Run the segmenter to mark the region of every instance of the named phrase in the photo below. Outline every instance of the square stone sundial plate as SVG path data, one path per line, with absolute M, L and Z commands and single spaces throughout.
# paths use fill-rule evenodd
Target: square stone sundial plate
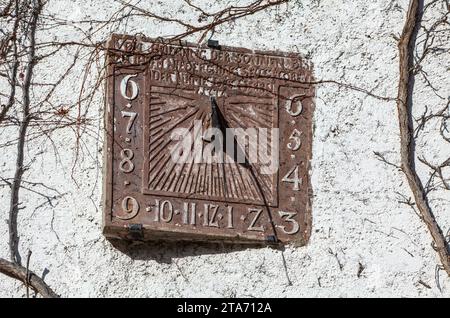
M 105 121 L 104 174 L 104 234 L 110 238 L 145 240 L 179 240 L 273 244 L 293 243 L 301 246 L 307 242 L 311 226 L 311 191 L 309 175 L 313 132 L 314 91 L 311 65 L 297 54 L 257 51 L 221 46 L 201 46 L 180 41 L 174 42 L 113 34 L 108 43 Z

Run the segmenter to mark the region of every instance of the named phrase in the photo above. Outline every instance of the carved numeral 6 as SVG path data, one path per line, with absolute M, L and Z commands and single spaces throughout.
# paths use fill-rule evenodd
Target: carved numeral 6
M 286 226 L 279 226 L 285 234 L 292 235 L 292 234 L 296 234 L 299 230 L 299 226 L 298 222 L 294 219 L 293 218 L 298 214 L 295 212 L 289 212 L 279 211 L 279 214 L 282 219 L 285 218 L 284 220 L 287 222 L 292 223 L 292 229 L 289 231 L 286 230 Z
M 123 172 L 125 173 L 129 173 L 133 171 L 134 169 L 134 165 L 132 161 L 131 160 L 133 159 L 134 155 L 133 151 L 130 149 L 123 149 L 121 152 L 121 157 L 122 159 L 119 165 L 119 169 Z
M 138 201 L 134 198 L 130 196 L 126 196 L 122 201 L 122 205 L 121 203 L 122 210 L 125 215 L 126 216 L 115 216 L 118 218 L 122 220 L 128 220 L 134 218 L 138 213 L 140 208 L 139 205 Z
M 302 185 L 302 178 L 299 178 L 298 170 L 299 170 L 298 166 L 296 166 L 290 170 L 284 177 L 282 180 L 283 182 L 292 183 L 294 184 L 293 190 L 295 191 L 299 191 L 300 190 L 299 186 Z
M 287 113 L 294 117 L 296 117 L 300 115 L 302 113 L 303 109 L 302 100 L 299 98 L 305 95 L 295 95 L 293 96 L 287 100 L 285 108 L 286 108 Z
M 128 75 L 123 78 L 120 85 L 120 91 L 122 96 L 126 99 L 130 101 L 134 100 L 138 95 L 139 93 L 139 87 L 137 83 L 130 79 L 137 76 L 137 74 L 131 74 L 133 75 Z M 127 93 L 128 84 L 132 85 L 131 86 L 131 93 L 129 96 Z
M 290 139 L 294 141 L 287 144 L 288 149 L 292 150 L 293 151 L 297 151 L 301 146 L 301 138 L 302 132 L 301 132 L 296 129 L 294 129 L 294 130 L 289 138 Z

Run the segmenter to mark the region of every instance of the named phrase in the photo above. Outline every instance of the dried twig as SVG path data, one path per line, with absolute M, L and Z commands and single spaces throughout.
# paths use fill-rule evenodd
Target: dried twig
M 10 277 L 18 280 L 22 282 L 27 282 L 32 289 L 37 292 L 42 296 L 46 298 L 55 298 L 59 297 L 43 280 L 34 273 L 19 265 L 1 258 L 0 259 L 0 272 Z
M 413 70 L 414 57 L 413 52 L 415 45 L 415 38 L 421 18 L 421 11 L 423 7 L 423 0 L 411 0 L 409 6 L 405 23 L 398 46 L 400 56 L 399 65 L 400 74 L 397 101 L 398 117 L 399 121 L 401 146 L 400 150 L 401 158 L 401 168 L 407 179 L 411 190 L 415 199 L 415 204 L 423 220 L 427 226 L 430 232 L 434 242 L 442 264 L 442 265 L 450 277 L 450 255 L 448 243 L 445 238 L 441 229 L 437 223 L 429 205 L 426 193 L 418 176 L 415 167 L 414 131 L 412 113 L 412 94 L 414 77 Z
M 26 266 L 26 277 L 25 281 L 26 289 L 26 297 L 29 298 L 29 294 L 30 278 L 29 266 L 31 255 L 32 254 L 31 250 L 29 251 L 28 252 Z
M 19 193 L 21 186 L 22 177 L 24 172 L 24 151 L 26 139 L 27 129 L 31 119 L 30 112 L 30 88 L 33 75 L 33 71 L 35 64 L 35 37 L 39 15 L 43 6 L 43 2 L 39 0 L 35 4 L 29 24 L 29 48 L 28 59 L 24 77 L 22 90 L 23 92 L 22 96 L 23 100 L 22 111 L 22 119 L 19 130 L 19 140 L 17 146 L 17 153 L 15 173 L 11 186 L 9 217 L 9 237 L 10 257 L 12 261 L 20 265 L 21 261 L 18 244 L 19 239 L 17 225 L 17 219 L 19 211 Z

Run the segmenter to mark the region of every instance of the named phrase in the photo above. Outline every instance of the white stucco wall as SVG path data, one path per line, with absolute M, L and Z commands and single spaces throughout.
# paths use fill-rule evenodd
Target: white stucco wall
M 73 129 L 61 129 L 52 134 L 53 144 L 46 137 L 27 143 L 25 155 L 26 162 L 34 161 L 24 178 L 59 190 L 64 196 L 38 208 L 46 200 L 28 191 L 21 191 L 23 206 L 19 216 L 19 227 L 21 254 L 24 259 L 28 249 L 32 249 L 31 268 L 37 273 L 48 272 L 44 279 L 60 295 L 70 297 L 133 297 L 222 296 L 261 297 L 431 296 L 450 297 L 450 279 L 441 273 L 442 292 L 436 287 L 434 270 L 439 258 L 431 246 L 431 238 L 425 226 L 411 208 L 399 203 L 399 193 L 411 196 L 406 180 L 401 173 L 377 160 L 373 152 L 378 151 L 394 162 L 399 161 L 399 137 L 395 102 L 386 102 L 330 83 L 317 86 L 312 168 L 313 204 L 313 227 L 309 245 L 299 248 L 287 247 L 284 253 L 287 269 L 292 285 L 288 285 L 281 252 L 270 248 L 252 249 L 214 245 L 184 244 L 180 245 L 150 244 L 144 248 L 125 244 L 115 247 L 101 235 L 103 85 L 88 110 L 89 126 L 83 136 L 78 159 L 75 155 L 76 139 Z M 295 1 L 217 28 L 214 38 L 227 45 L 270 50 L 295 51 L 312 58 L 316 78 L 342 81 L 388 97 L 396 97 L 398 70 L 397 44 L 392 35 L 400 35 L 408 1 L 375 0 L 369 1 L 306 0 Z M 111 15 L 119 6 L 113 2 L 88 0 L 79 1 L 51 0 L 45 10 L 62 18 L 74 20 L 100 19 Z M 152 37 L 174 35 L 183 30 L 170 23 L 157 23 L 135 18 L 96 33 L 94 39 L 105 39 L 110 32 L 134 34 L 140 32 Z M 61 85 L 53 99 L 53 103 L 71 104 L 78 98 L 84 64 L 78 63 L 73 72 Z M 450 59 L 448 55 L 427 60 L 425 65 L 430 77 L 441 90 L 441 95 L 449 96 L 450 78 L 448 74 Z M 38 67 L 36 73 L 39 79 L 49 81 L 72 62 L 73 49 L 67 49 Z M 196 15 L 180 1 L 149 1 L 148 7 L 159 14 L 194 20 Z M 418 141 L 418 152 L 437 162 L 450 152 L 447 146 L 431 133 Z M 438 191 L 433 196 L 432 206 L 444 231 L 450 227 L 450 194 Z M 424 106 L 434 107 L 441 102 L 418 78 L 415 93 L 416 113 L 421 115 Z M 81 33 L 72 27 L 61 27 L 37 34 L 39 39 L 81 39 Z M 18 282 L 0 275 L 0 297 L 23 296 L 26 289 Z M 0 176 L 12 177 L 15 159 L 15 145 L 1 150 Z M 7 223 L 0 221 L 0 256 L 8 258 Z M 8 187 L 0 187 L 0 212 L 6 222 L 9 203 Z M 15 138 L 17 132 L 15 128 L 1 129 L 1 143 Z M 427 177 L 427 170 L 419 163 L 422 176 Z M 359 263 L 366 268 L 357 278 Z M 430 285 L 430 290 L 419 284 L 419 279 Z M 217 8 L 230 1 L 217 1 Z M 450 47 L 449 36 L 443 46 Z

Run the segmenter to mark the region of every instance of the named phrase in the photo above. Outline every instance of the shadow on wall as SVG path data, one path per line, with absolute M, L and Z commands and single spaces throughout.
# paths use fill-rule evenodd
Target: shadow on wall
M 179 242 L 146 242 L 119 240 L 109 240 L 109 241 L 116 249 L 125 254 L 134 260 L 154 260 L 160 263 L 170 264 L 174 258 L 180 258 L 192 256 L 223 254 L 251 249 L 273 248 L 284 252 L 284 246 L 269 246 L 242 244 L 218 243 Z

